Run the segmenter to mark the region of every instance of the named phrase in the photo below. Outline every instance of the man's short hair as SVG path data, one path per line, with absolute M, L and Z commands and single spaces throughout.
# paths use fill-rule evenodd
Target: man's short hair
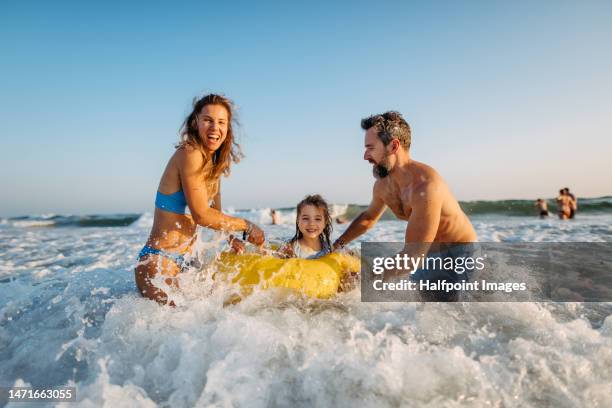
M 411 142 L 411 131 L 410 127 L 399 112 L 393 111 L 389 111 L 382 114 L 375 115 L 362 119 L 361 124 L 362 129 L 367 131 L 369 129 L 373 127 L 376 129 L 378 136 L 385 146 L 389 144 L 394 138 L 399 140 L 402 146 L 407 150 L 410 148 Z

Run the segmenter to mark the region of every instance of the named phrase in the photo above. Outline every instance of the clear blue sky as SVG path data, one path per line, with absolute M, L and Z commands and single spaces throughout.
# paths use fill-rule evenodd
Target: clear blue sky
M 191 3 L 147 2 L 128 4 L 121 2 L 3 2 L 0 7 L 0 172 L 0 216 L 40 213 L 95 213 L 151 211 L 159 178 L 178 138 L 177 131 L 194 97 L 210 91 L 225 93 L 239 105 L 241 143 L 247 156 L 223 182 L 223 205 L 238 208 L 292 206 L 307 193 L 318 192 L 334 202 L 368 203 L 372 186 L 371 166 L 362 160 L 363 135 L 358 123 L 363 116 L 392 109 L 401 111 L 413 128 L 412 157 L 438 168 L 460 200 L 551 197 L 566 184 L 582 197 L 612 194 L 612 1 L 535 1 L 333 2 L 195 2 Z

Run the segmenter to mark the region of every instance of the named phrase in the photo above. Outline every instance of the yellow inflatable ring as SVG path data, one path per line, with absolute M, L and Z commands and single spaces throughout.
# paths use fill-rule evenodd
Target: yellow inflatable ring
M 342 278 L 349 273 L 355 273 L 360 271 L 360 262 L 358 258 L 346 254 L 332 253 L 317 259 L 301 259 L 297 258 L 283 259 L 255 254 L 237 254 L 225 252 L 214 262 L 215 279 L 229 279 L 232 283 L 240 285 L 243 295 L 249 294 L 255 286 L 264 289 L 275 287 L 292 289 L 309 297 L 325 299 L 334 296 L 338 291 Z

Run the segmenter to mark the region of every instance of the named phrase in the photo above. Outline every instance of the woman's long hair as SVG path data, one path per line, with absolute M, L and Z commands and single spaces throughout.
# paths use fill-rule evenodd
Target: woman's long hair
M 319 236 L 322 248 L 326 246 L 330 249 L 332 248 L 331 239 L 331 234 L 333 229 L 333 225 L 327 203 L 320 195 L 316 194 L 307 196 L 297 204 L 296 227 L 296 232 L 293 238 L 288 242 L 292 245 L 304 236 L 299 229 L 299 218 L 303 207 L 307 205 L 312 205 L 319 209 L 323 210 L 325 225 L 323 232 Z
M 204 159 L 204 163 L 201 170 L 204 177 L 209 198 L 212 198 L 218 191 L 218 182 L 221 176 L 229 176 L 231 163 L 238 163 L 243 156 L 240 145 L 236 141 L 234 131 L 234 125 L 239 126 L 234 114 L 234 104 L 230 99 L 222 95 L 216 94 L 208 94 L 199 99 L 194 99 L 192 112 L 187 116 L 180 129 L 180 140 L 176 147 L 178 149 L 188 145 L 198 150 L 202 155 Z M 228 111 L 228 125 L 226 138 L 218 150 L 211 155 L 206 148 L 198 133 L 197 116 L 206 105 L 221 105 Z

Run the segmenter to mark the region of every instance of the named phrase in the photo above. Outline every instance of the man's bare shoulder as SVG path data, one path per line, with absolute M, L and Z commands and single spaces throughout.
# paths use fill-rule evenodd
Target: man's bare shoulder
M 385 180 L 381 179 L 377 179 L 374 184 L 373 189 L 373 198 L 382 198 L 384 195 L 387 188 L 386 185 Z
M 426 164 L 421 162 L 413 161 L 411 164 L 414 170 L 413 173 L 414 174 L 413 189 L 416 190 L 428 189 L 434 187 L 439 187 L 446 186 L 445 182 L 441 175 L 432 167 Z

